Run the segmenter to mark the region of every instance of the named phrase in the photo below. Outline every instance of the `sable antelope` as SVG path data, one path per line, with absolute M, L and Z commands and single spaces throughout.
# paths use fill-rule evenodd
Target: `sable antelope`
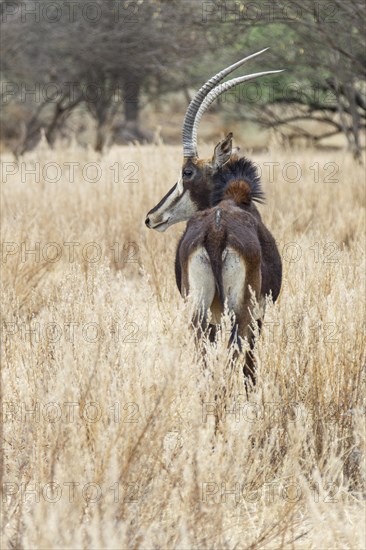
M 260 331 L 262 314 L 253 311 L 250 288 L 254 294 L 259 304 L 263 305 L 266 295 L 272 294 L 272 299 L 276 300 L 280 291 L 282 274 L 281 259 L 274 239 L 263 223 L 254 202 L 263 202 L 264 196 L 256 169 L 253 163 L 245 158 L 239 158 L 232 146 L 232 133 L 216 145 L 212 159 L 199 159 L 197 149 L 197 128 L 202 116 L 212 102 L 222 93 L 240 83 L 262 76 L 277 73 L 282 71 L 266 71 L 240 77 L 219 84 L 225 77 L 244 63 L 267 50 L 262 50 L 239 61 L 223 70 L 206 82 L 197 93 L 188 107 L 183 123 L 183 166 L 177 182 L 155 207 L 148 212 L 145 224 L 150 228 L 163 231 L 175 223 L 189 220 L 177 247 L 175 265 L 176 283 L 182 296 L 192 295 L 195 306 L 194 323 L 203 330 L 208 329 L 211 341 L 215 338 L 215 324 L 219 323 L 226 301 L 229 309 L 236 315 L 230 341 L 236 343 L 241 351 L 241 338 L 247 337 L 252 351 L 254 344 L 254 335 L 250 328 L 252 316 L 256 318 Z M 255 382 L 253 357 L 250 350 L 247 355 L 243 373 Z M 210 324 L 207 317 L 210 309 L 212 315 Z

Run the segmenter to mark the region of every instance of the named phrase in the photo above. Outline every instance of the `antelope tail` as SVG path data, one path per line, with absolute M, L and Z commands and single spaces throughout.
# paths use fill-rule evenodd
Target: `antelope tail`
M 218 296 L 222 307 L 224 307 L 225 301 L 225 295 L 222 276 L 222 271 L 224 256 L 223 258 L 226 239 L 225 231 L 222 225 L 221 220 L 222 211 L 219 207 L 215 214 L 215 222 L 213 226 L 213 232 L 207 235 L 204 245 L 210 260 L 211 266 L 215 281 Z

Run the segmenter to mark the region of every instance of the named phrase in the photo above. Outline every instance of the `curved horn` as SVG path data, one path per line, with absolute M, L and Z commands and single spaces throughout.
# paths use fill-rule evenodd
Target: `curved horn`
M 283 72 L 285 70 L 274 70 L 270 71 L 260 72 L 235 78 L 223 83 L 218 85 L 214 89 L 209 92 L 201 104 L 197 113 L 194 123 L 192 133 L 192 140 L 195 145 L 197 144 L 197 131 L 199 123 L 203 115 L 211 104 L 218 96 L 227 91 L 233 87 L 239 84 L 262 76 L 279 73 Z
M 193 139 L 193 131 L 195 124 L 196 115 L 199 110 L 202 103 L 206 96 L 229 74 L 249 60 L 265 52 L 268 48 L 262 50 L 244 58 L 223 70 L 218 73 L 206 82 L 199 90 L 188 106 L 183 123 L 183 129 L 182 133 L 183 137 L 183 151 L 184 157 L 188 157 L 197 156 L 197 141 Z

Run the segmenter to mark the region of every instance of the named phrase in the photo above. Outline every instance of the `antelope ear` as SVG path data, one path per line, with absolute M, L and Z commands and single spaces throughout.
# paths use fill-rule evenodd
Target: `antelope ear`
M 213 159 L 213 164 L 216 169 L 222 166 L 229 160 L 232 153 L 232 140 L 233 134 L 230 132 L 225 139 L 218 143 L 215 148 L 214 153 Z

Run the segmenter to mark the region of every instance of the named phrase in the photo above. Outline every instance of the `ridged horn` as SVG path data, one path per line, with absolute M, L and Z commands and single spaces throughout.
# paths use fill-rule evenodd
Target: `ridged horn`
M 195 124 L 196 116 L 200 108 L 202 103 L 206 97 L 225 77 L 248 61 L 256 57 L 266 51 L 268 48 L 262 50 L 246 57 L 224 69 L 208 80 L 199 90 L 188 106 L 184 119 L 182 132 L 183 142 L 183 153 L 184 157 L 188 157 L 197 156 L 197 140 L 194 141 L 193 136 L 193 131 Z
M 250 75 L 246 75 L 232 79 L 217 86 L 207 94 L 200 107 L 196 115 L 193 127 L 192 134 L 192 139 L 193 143 L 197 148 L 197 131 L 199 123 L 203 115 L 216 98 L 233 87 L 244 82 L 263 76 L 268 75 L 279 73 L 283 72 L 285 70 L 273 70 L 262 72 L 254 73 Z

